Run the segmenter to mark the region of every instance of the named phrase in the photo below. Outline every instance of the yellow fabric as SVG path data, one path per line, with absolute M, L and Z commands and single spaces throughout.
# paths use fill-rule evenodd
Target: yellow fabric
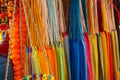
M 113 52 L 113 67 L 114 73 L 113 71 L 114 75 L 114 76 L 116 80 L 120 80 L 120 73 L 118 69 L 117 62 L 117 53 L 116 55 L 117 51 L 116 53 L 115 40 L 115 36 L 113 30 L 111 33 L 112 46 Z
M 2 32 L 0 32 L 0 43 L 2 43 Z
M 97 44 L 98 46 L 97 42 L 97 38 L 96 35 L 90 35 L 90 40 L 92 48 L 92 59 L 93 63 L 92 61 L 93 65 L 94 75 L 94 80 L 98 80 L 98 51 Z
M 107 48 L 107 41 L 105 32 L 100 32 L 101 36 L 102 44 L 102 49 L 103 59 L 104 73 L 104 80 L 110 80 L 110 76 L 109 65 L 109 58 Z
M 37 48 L 33 47 L 33 50 L 32 59 L 34 63 L 35 69 L 37 76 L 37 78 L 39 78 L 39 74 L 41 74 L 42 70 L 41 72 L 41 67 L 39 62 L 40 62 L 39 56 L 39 52 L 38 52 Z

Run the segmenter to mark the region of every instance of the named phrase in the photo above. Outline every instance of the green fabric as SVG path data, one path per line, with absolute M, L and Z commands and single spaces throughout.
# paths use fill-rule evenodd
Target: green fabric
M 98 62 L 99 66 L 98 65 L 99 69 L 99 80 L 103 80 L 104 76 L 104 72 L 103 63 L 103 57 L 102 53 L 103 55 L 102 50 L 102 46 L 101 35 L 99 34 L 97 34 L 98 44 L 98 52 L 99 64 Z
M 70 66 L 69 54 L 68 45 L 68 36 L 67 36 L 65 37 L 64 38 L 64 45 L 65 57 L 67 65 L 68 76 L 68 80 L 71 80 L 71 77 Z
M 118 40 L 117 31 L 115 29 L 114 33 L 115 37 L 115 43 L 116 47 L 115 45 L 116 49 L 116 53 L 117 57 L 116 55 L 117 59 L 117 64 L 119 72 L 120 70 L 120 59 L 119 54 L 120 56 L 119 51 Z
M 58 71 L 58 79 L 61 80 L 65 80 L 64 66 L 63 56 L 64 58 L 63 53 L 62 44 L 60 43 L 56 44 L 58 43 L 55 43 L 56 53 L 57 57 L 57 61 Z

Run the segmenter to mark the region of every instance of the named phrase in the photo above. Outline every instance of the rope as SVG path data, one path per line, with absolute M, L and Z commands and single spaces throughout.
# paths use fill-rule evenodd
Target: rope
M 19 24 L 20 28 L 20 75 L 22 79 L 22 7 L 21 0 L 19 0 L 19 2 L 20 6 L 19 4 L 20 12 L 20 26 Z
M 10 61 L 10 48 L 12 41 L 12 37 L 11 39 L 12 35 L 12 34 L 9 34 L 10 39 L 9 42 L 9 48 L 8 52 L 7 63 L 5 75 L 5 80 L 7 80 L 8 76 L 9 65 Z M 12 33 L 13 31 L 14 22 L 15 18 L 14 17 L 16 5 L 16 0 L 14 0 L 14 5 L 13 12 L 12 21 L 11 25 L 13 26 L 10 27 L 10 31 L 12 31 L 9 33 Z

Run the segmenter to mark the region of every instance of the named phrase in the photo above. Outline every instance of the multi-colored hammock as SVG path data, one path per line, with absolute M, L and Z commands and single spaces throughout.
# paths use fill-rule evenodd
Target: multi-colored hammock
M 118 14 L 120 14 L 116 7 L 107 0 L 70 0 L 65 1 L 61 0 L 9 0 L 8 3 L 8 7 L 7 7 L 9 19 L 4 17 L 7 15 L 4 13 L 0 14 L 0 45 L 4 40 L 7 34 L 6 29 L 10 28 L 8 33 L 10 38 L 9 43 L 8 61 L 7 63 L 5 79 L 7 80 L 8 75 L 9 57 L 12 61 L 14 74 L 14 80 L 97 80 L 101 79 L 110 80 L 120 80 L 120 58 L 118 41 L 118 35 L 115 26 L 115 22 L 113 13 L 113 9 L 117 10 Z M 71 10 L 66 10 L 68 6 Z M 64 3 L 62 2 L 68 2 L 71 4 Z M 2 24 L 8 22 L 10 24 Z M 2 20 L 1 18 L 6 18 Z

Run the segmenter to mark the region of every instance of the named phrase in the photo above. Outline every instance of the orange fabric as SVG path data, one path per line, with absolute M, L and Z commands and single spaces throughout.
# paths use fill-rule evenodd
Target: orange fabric
M 48 63 L 46 60 L 46 59 L 45 55 L 43 51 L 39 46 L 39 56 L 41 67 L 43 75 L 44 74 L 50 74 Z
M 103 0 L 101 0 L 101 6 L 102 18 L 102 23 L 103 31 L 104 31 L 108 32 L 107 19 L 107 15 L 105 5 L 105 1 Z
M 56 54 L 54 46 L 50 46 L 52 47 L 48 46 L 46 49 L 49 61 L 54 75 L 55 75 L 55 80 L 58 80 L 58 76 L 57 65 L 57 61 Z
M 94 34 L 95 32 L 94 26 L 94 22 L 93 9 L 93 5 L 92 7 L 93 1 L 91 0 L 87 0 L 87 5 L 88 17 L 89 31 L 90 29 L 89 33 L 90 31 L 90 34 Z

